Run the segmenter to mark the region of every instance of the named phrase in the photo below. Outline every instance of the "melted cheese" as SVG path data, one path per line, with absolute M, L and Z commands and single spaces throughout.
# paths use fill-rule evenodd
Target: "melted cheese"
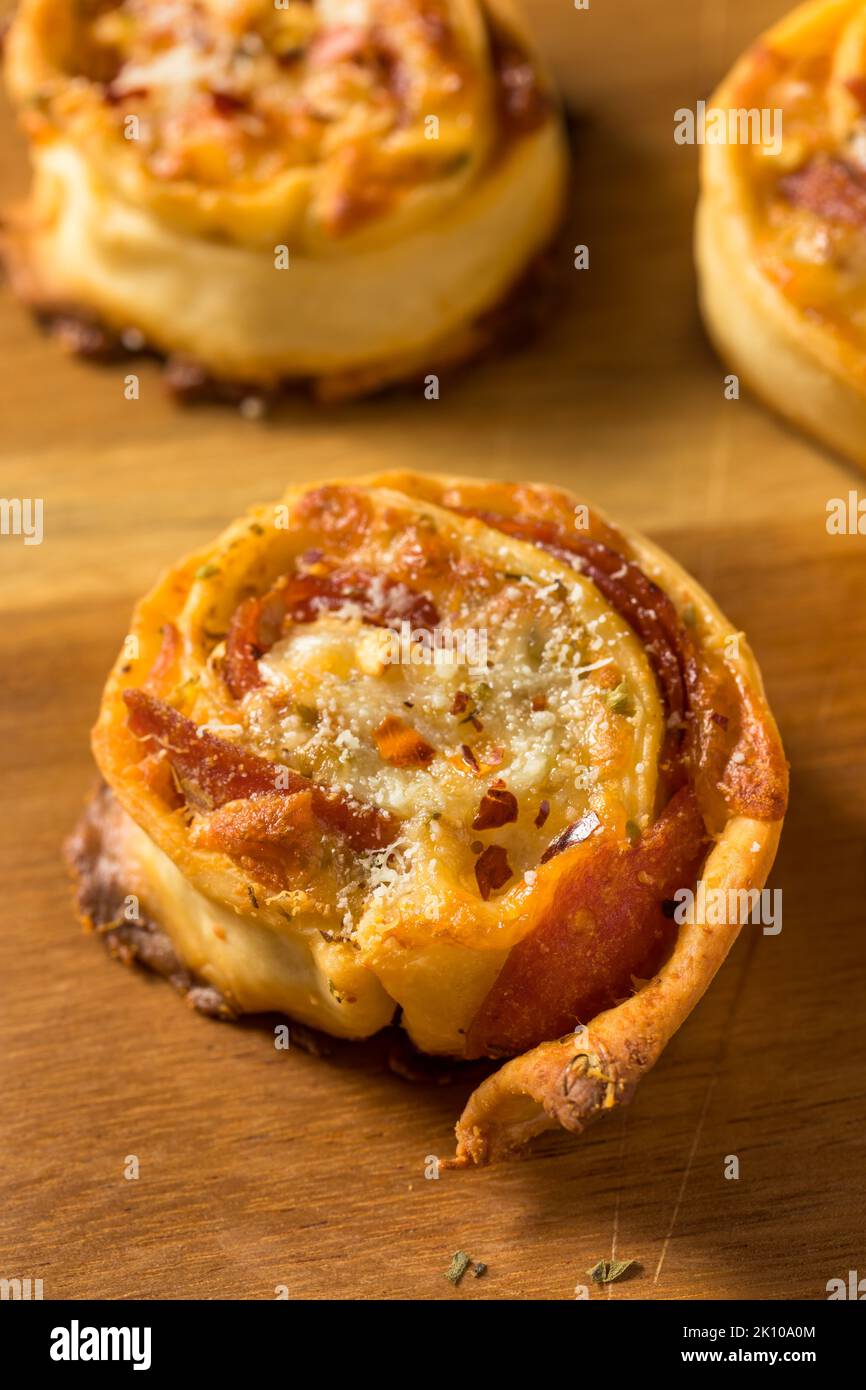
M 620 818 L 645 825 L 652 810 L 660 723 L 653 681 L 647 681 L 639 644 L 628 628 L 609 609 L 575 621 L 569 600 L 523 580 L 504 621 L 484 625 L 482 613 L 476 616 L 475 645 L 486 643 L 487 665 L 473 675 L 463 662 L 395 663 L 371 671 L 369 645 L 387 646 L 388 635 L 353 618 L 329 617 L 295 627 L 261 662 L 267 685 L 245 698 L 245 712 L 257 750 L 275 760 L 286 757 L 292 766 L 325 785 L 338 785 L 358 799 L 413 822 L 415 834 L 435 816 L 438 845 L 472 875 L 476 842 L 504 844 L 516 874 L 532 868 L 551 839 L 588 809 L 610 811 L 614 796 Z M 436 757 L 423 766 L 395 767 L 382 760 L 375 732 L 389 715 L 407 725 L 436 750 Z M 490 832 L 471 829 L 484 793 L 497 778 L 518 798 L 519 820 Z M 543 827 L 535 824 L 543 801 L 551 807 Z M 611 702 L 611 687 L 621 687 L 621 698 Z M 463 749 L 473 750 L 477 771 Z M 465 651 L 471 636 L 463 632 Z

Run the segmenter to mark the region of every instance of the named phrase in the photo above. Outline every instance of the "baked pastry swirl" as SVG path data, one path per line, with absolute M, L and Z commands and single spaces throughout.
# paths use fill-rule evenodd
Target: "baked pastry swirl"
M 208 1012 L 276 1011 L 340 1037 L 365 1038 L 398 1018 L 418 1050 L 450 1058 L 511 1058 L 476 1090 L 458 1127 L 458 1163 L 482 1163 L 510 1152 L 552 1123 L 577 1132 L 597 1113 L 627 1098 L 707 986 L 737 934 L 738 926 L 676 925 L 670 910 L 682 888 L 760 889 L 772 864 L 786 803 L 787 768 L 752 655 L 712 602 L 676 564 L 647 541 L 620 531 L 560 489 L 398 473 L 289 491 L 277 506 L 255 508 L 208 547 L 172 568 L 136 609 L 124 650 L 108 680 L 93 740 L 104 781 L 70 846 L 82 913 L 120 953 L 156 966 Z
M 697 223 L 697 257 L 705 322 L 722 356 L 760 397 L 797 425 L 858 462 L 866 464 L 866 5 L 860 0 L 816 0 L 793 11 L 743 55 L 709 103 L 742 119 L 771 118 L 780 137 L 769 143 L 707 143 L 702 150 L 702 190 Z
M 490 339 L 492 314 L 547 244 L 560 216 L 566 164 L 561 121 L 525 31 L 506 0 L 290 0 L 278 7 L 270 0 L 92 0 L 22 0 L 7 39 L 6 81 L 32 145 L 34 184 L 29 207 L 6 240 L 14 280 L 22 295 L 43 312 L 77 313 L 228 382 L 266 387 L 302 378 L 325 394 L 359 392 L 466 358 Z

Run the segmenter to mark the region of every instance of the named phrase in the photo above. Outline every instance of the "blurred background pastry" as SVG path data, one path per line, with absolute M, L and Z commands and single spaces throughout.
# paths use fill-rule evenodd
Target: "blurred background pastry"
M 261 387 L 302 379 L 323 395 L 357 394 L 464 360 L 487 344 L 495 330 L 494 314 L 550 240 L 561 213 L 567 159 L 560 117 L 526 30 L 506 0 L 286 0 L 179 0 L 81 4 L 68 0 L 23 0 L 6 41 L 6 82 L 32 147 L 33 185 L 29 203 L 7 232 L 6 252 L 16 290 L 45 317 L 78 315 L 84 325 L 129 348 L 147 346 L 174 360 L 173 371 Z
M 826 444 L 862 464 L 866 464 L 866 5 L 860 0 L 812 0 L 774 25 L 741 57 L 708 104 L 736 123 L 740 139 L 704 144 L 696 245 L 704 320 L 722 358 L 764 402 Z

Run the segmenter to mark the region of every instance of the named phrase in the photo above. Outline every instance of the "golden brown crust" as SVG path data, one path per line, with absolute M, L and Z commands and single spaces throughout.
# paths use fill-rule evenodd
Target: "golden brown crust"
M 775 855 L 788 787 L 784 757 L 749 646 L 690 577 L 645 538 L 619 529 L 563 489 L 394 472 L 292 491 L 275 508 L 259 508 L 210 546 L 177 565 L 138 606 L 124 652 L 109 680 L 93 742 L 99 765 L 126 811 L 118 830 L 124 881 L 138 884 L 149 915 L 168 931 L 184 964 L 242 1011 L 274 1007 L 339 1036 L 366 1036 L 387 1022 L 398 1004 L 409 1036 L 427 1053 L 515 1056 L 473 1094 L 458 1128 L 459 1165 L 500 1157 L 553 1123 L 577 1132 L 597 1114 L 627 1099 L 719 969 L 743 921 L 671 920 L 679 888 L 747 892 L 763 885 Z M 381 654 L 390 621 L 410 615 L 413 627 L 485 625 L 497 640 L 482 695 L 390 667 Z M 531 728 L 559 730 L 556 758 L 539 763 Z M 579 745 L 594 775 L 570 782 L 569 759 Z M 579 698 L 560 727 L 562 669 Z M 507 655 L 512 640 L 533 650 L 538 670 Z M 540 655 L 577 641 L 565 669 Z M 601 661 L 586 647 L 602 623 Z

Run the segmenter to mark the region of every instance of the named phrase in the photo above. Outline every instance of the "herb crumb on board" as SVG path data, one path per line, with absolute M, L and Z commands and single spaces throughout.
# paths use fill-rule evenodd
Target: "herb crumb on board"
M 601 1284 L 611 1283 L 620 1279 L 630 1270 L 636 1267 L 636 1260 L 608 1260 L 601 1259 L 587 1272 L 593 1282 Z
M 452 1255 L 451 1262 L 445 1273 L 445 1278 L 456 1287 L 470 1268 L 474 1278 L 482 1277 L 487 1271 L 487 1265 L 481 1261 L 473 1261 L 471 1257 L 463 1251 L 457 1251 Z

